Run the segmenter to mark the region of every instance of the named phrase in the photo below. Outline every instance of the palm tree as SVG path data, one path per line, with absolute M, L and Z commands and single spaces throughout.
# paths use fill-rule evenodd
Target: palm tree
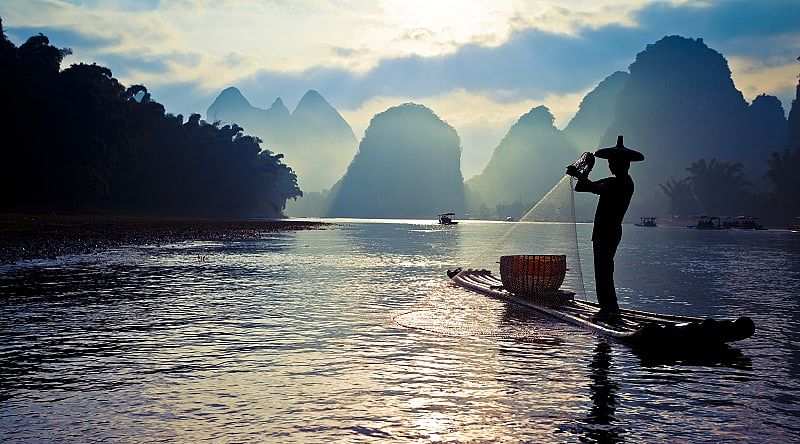
M 688 178 L 677 180 L 672 176 L 665 184 L 658 185 L 662 190 L 669 200 L 669 212 L 673 217 L 676 215 L 687 215 L 696 212 L 697 203 Z
M 779 218 L 788 220 L 794 217 L 800 216 L 800 198 L 798 198 L 798 192 L 800 189 L 800 149 L 790 151 L 787 147 L 782 155 L 777 152 L 773 152 L 771 158 L 766 161 L 770 169 L 765 173 L 765 177 L 773 184 L 774 190 L 772 195 L 773 203 L 772 207 L 776 210 L 776 214 Z
M 742 204 L 749 195 L 752 184 L 745 176 L 742 163 L 723 162 L 713 158 L 707 162 L 703 159 L 693 162 L 687 170 L 692 174 L 687 178 L 691 185 L 692 191 L 698 202 L 700 210 L 722 215 L 741 212 Z

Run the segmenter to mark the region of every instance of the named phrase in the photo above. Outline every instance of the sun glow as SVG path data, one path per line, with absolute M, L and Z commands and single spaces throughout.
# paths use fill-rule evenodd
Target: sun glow
M 383 6 L 383 16 L 387 21 L 386 31 L 397 29 L 400 34 L 395 34 L 391 40 L 401 51 L 425 56 L 450 52 L 465 44 L 475 43 L 483 45 L 496 45 L 502 43 L 511 31 L 507 13 L 513 9 L 510 1 L 480 1 L 466 2 L 454 0 L 440 1 L 412 0 L 410 1 L 386 1 Z

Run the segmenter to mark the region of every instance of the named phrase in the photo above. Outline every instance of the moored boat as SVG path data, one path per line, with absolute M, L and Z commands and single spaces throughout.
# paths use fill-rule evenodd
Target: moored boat
M 640 223 L 634 224 L 635 226 L 644 227 L 658 227 L 658 225 L 656 221 L 657 217 L 640 217 Z
M 745 230 L 768 230 L 760 223 L 759 218 L 751 216 L 738 216 L 736 217 L 727 218 L 722 224 L 722 228 L 727 228 Z
M 720 217 L 712 216 L 707 216 L 703 215 L 694 217 L 694 223 L 691 225 L 687 225 L 687 228 L 693 229 L 704 230 L 724 230 L 732 228 L 728 226 L 723 226 Z
M 469 290 L 488 296 L 523 306 L 627 344 L 644 353 L 655 353 L 694 352 L 717 349 L 729 343 L 747 338 L 754 334 L 754 322 L 749 317 L 741 317 L 735 320 L 719 320 L 669 315 L 622 309 L 619 322 L 607 323 L 592 319 L 599 311 L 599 306 L 593 302 L 575 300 L 573 293 L 560 290 L 547 297 L 537 300 L 533 298 L 520 296 L 505 289 L 501 280 L 487 270 L 469 270 L 448 273 L 454 284 Z
M 455 215 L 455 213 L 443 213 L 439 215 L 438 216 L 438 223 L 442 225 L 453 225 L 458 224 L 458 221 L 453 220 Z

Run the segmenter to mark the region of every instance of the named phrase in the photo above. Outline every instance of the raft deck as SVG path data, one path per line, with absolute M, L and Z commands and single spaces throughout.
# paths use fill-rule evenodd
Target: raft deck
M 641 311 L 621 309 L 621 321 L 612 324 L 596 321 L 591 318 L 599 312 L 599 306 L 595 303 L 576 300 L 570 297 L 563 298 L 569 301 L 558 305 L 544 305 L 530 298 L 519 296 L 502 288 L 502 281 L 487 270 L 470 270 L 462 270 L 451 278 L 453 283 L 464 288 L 492 297 L 520 305 L 551 316 L 555 318 L 625 343 L 637 348 L 651 351 L 684 350 L 697 350 L 717 347 L 752 336 L 754 332 L 754 323 L 749 317 L 741 317 L 735 320 L 719 320 L 660 314 Z M 575 296 L 571 292 L 559 291 L 562 295 Z

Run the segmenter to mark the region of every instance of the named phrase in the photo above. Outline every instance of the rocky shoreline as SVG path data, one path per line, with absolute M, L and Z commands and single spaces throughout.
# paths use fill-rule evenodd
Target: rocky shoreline
M 272 232 L 314 229 L 322 229 L 331 224 L 320 222 L 286 220 L 235 220 L 180 218 L 154 218 L 98 215 L 14 215 L 0 215 L 0 264 L 8 264 L 26 260 L 51 259 L 64 255 L 89 253 L 125 245 L 157 245 L 191 240 L 210 241 L 255 239 Z

